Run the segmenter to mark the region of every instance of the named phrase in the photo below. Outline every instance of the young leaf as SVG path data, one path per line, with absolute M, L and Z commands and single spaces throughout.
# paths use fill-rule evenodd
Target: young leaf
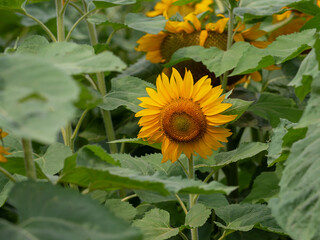
M 105 206 L 118 217 L 127 221 L 129 221 L 128 222 L 133 220 L 137 213 L 137 211 L 130 203 L 121 201 L 120 199 L 107 199 L 105 203 Z
M 143 219 L 137 220 L 134 221 L 133 226 L 138 227 L 142 231 L 144 236 L 144 240 L 164 240 L 177 235 L 179 233 L 179 229 L 177 228 L 172 228 L 170 225 L 170 216 L 168 212 L 164 210 L 158 209 L 153 209 L 148 212 L 145 215 Z
M 61 143 L 53 143 L 53 144 L 49 146 L 49 147 L 44 155 L 37 158 L 34 160 L 37 162 L 44 173 L 49 175 L 53 175 L 59 172 L 63 168 L 64 164 L 64 160 L 68 157 L 72 155 L 72 152 L 70 148 Z
M 211 210 L 206 207 L 205 205 L 198 203 L 191 208 L 186 215 L 185 221 L 185 225 L 191 227 L 191 228 L 195 228 L 200 227 L 205 224 L 211 213 Z
M 120 106 L 126 106 L 130 111 L 137 112 L 143 109 L 143 108 L 137 105 L 142 102 L 136 98 L 141 97 L 147 97 L 146 87 L 150 87 L 153 88 L 153 85 L 147 82 L 135 77 L 127 76 L 123 76 L 123 77 L 112 79 L 111 82 L 112 87 L 110 93 L 109 91 L 103 100 L 103 103 L 99 105 L 102 109 L 107 110 L 112 110 L 117 108 Z
M 98 240 L 107 239 L 114 240 L 118 239 L 127 240 L 141 240 L 141 236 L 139 232 L 120 219 L 116 218 L 113 214 L 93 200 L 89 197 L 68 189 L 64 189 L 59 186 L 54 186 L 49 183 L 25 182 L 21 182 L 16 185 L 11 192 L 9 198 L 10 203 L 15 207 L 19 216 L 19 221 L 15 224 L 8 222 L 2 218 L 0 221 L 0 239 L 36 239 L 59 240 L 63 239 L 67 240 L 77 240 L 93 239 Z

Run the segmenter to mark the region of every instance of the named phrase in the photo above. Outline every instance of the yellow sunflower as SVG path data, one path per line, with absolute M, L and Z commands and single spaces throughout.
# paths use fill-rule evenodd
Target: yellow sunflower
M 213 0 L 202 0 L 201 2 L 197 3 L 191 3 L 180 6 L 176 6 L 172 4 L 177 1 L 179 0 L 162 0 L 156 4 L 153 11 L 150 11 L 145 14 L 149 17 L 154 17 L 159 15 L 163 15 L 166 19 L 170 19 L 169 18 L 177 13 L 179 13 L 182 17 L 186 16 L 191 13 L 198 14 L 208 11 L 213 11 L 213 9 L 209 5 L 213 4 Z
M 223 115 L 222 112 L 231 107 L 231 103 L 221 103 L 226 96 L 220 96 L 222 92 L 221 86 L 212 87 L 210 78 L 204 76 L 194 84 L 193 76 L 190 71 L 186 71 L 183 79 L 177 70 L 174 68 L 170 79 L 164 74 L 158 76 L 156 83 L 157 91 L 150 88 L 145 89 L 150 97 L 137 98 L 141 101 L 140 106 L 145 108 L 134 115 L 141 118 L 138 124 L 142 127 L 137 137 L 147 140 L 149 143 L 162 142 L 162 151 L 163 157 L 162 162 L 170 161 L 173 162 L 177 161 L 182 152 L 189 158 L 197 153 L 205 159 L 212 154 L 212 149 L 215 150 L 224 146 L 219 142 L 228 142 L 227 137 L 232 134 L 227 128 L 216 127 L 225 124 L 235 119 L 236 115 Z
M 3 156 L 5 155 L 9 155 L 10 153 L 8 152 L 9 148 L 6 148 L 2 146 L 0 146 L 0 162 L 7 162 L 7 159 Z M 9 134 L 5 132 L 0 128 L 0 140 L 2 141 L 4 137 L 5 137 Z

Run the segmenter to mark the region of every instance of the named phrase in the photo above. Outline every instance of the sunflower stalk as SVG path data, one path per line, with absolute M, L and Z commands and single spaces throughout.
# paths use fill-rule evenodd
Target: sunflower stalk
M 189 179 L 194 179 L 194 164 L 193 157 L 192 154 L 188 161 Z M 189 194 L 189 211 L 196 203 L 196 199 L 195 194 Z M 189 231 L 191 231 L 191 239 L 194 240 L 198 240 L 198 230 L 197 228 L 193 228 Z
M 33 159 L 32 146 L 31 140 L 22 138 L 22 144 L 24 151 L 24 160 L 25 166 L 26 176 L 31 179 L 36 180 L 37 177 L 36 172 L 35 164 Z
M 108 140 L 110 142 L 115 140 L 115 132 L 113 126 L 111 115 L 112 114 L 108 111 L 101 109 L 101 113 L 103 118 L 104 125 Z M 96 74 L 97 80 L 97 85 L 98 89 L 102 96 L 105 96 L 107 92 L 105 80 L 103 71 Z M 89 22 L 87 22 L 88 29 L 91 43 L 91 45 L 95 45 L 98 43 L 98 39 L 95 25 Z M 110 151 L 112 153 L 118 153 L 118 149 L 116 144 L 114 143 L 109 143 Z M 88 13 L 86 2 L 84 0 L 82 1 L 85 14 Z
M 231 48 L 233 41 L 233 31 L 234 19 L 234 15 L 233 11 L 234 9 L 232 5 L 228 8 L 229 17 L 228 28 L 227 44 L 227 48 L 226 51 L 227 51 Z M 228 83 L 228 77 L 229 73 L 228 71 L 223 74 L 222 82 L 221 83 L 223 91 L 226 92 L 226 90 Z

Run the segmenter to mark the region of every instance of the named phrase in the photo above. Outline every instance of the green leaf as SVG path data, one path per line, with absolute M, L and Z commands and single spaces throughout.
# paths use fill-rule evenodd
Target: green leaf
M 172 66 L 180 62 L 185 60 L 192 59 L 196 61 L 202 61 L 209 71 L 214 72 L 217 77 L 223 74 L 223 73 L 236 67 L 239 61 L 243 55 L 251 46 L 248 42 L 235 42 L 232 46 L 228 51 L 224 51 L 218 48 L 214 47 L 208 48 L 204 48 L 200 46 L 195 46 L 185 47 L 177 50 L 172 56 L 169 62 L 165 66 Z
M 300 2 L 296 2 L 289 5 L 292 8 L 304 13 L 314 16 L 320 13 L 320 8 L 315 5 L 314 1 L 298 1 Z
M 318 14 L 303 25 L 303 27 L 299 30 L 301 31 L 309 29 L 313 29 L 314 27 L 318 32 L 320 29 L 320 23 L 319 25 L 320 17 L 320 13 Z M 319 9 L 318 7 L 314 7 L 314 9 Z
M 196 0 L 179 0 L 175 2 L 172 4 L 175 6 L 181 6 L 191 3 L 198 1 Z
M 291 152 L 285 164 L 286 165 L 280 181 L 280 190 L 279 197 L 270 201 L 269 202 L 273 215 L 282 228 L 294 239 L 302 239 L 307 240 L 318 239 L 320 238 L 319 223 L 319 218 L 317 217 L 320 213 L 320 201 L 319 197 L 320 192 L 319 186 L 320 182 L 318 169 L 320 168 L 320 140 L 319 136 L 320 132 L 320 125 L 318 124 L 309 127 L 306 138 L 297 142 L 292 145 Z
M 130 5 L 136 3 L 136 0 L 88 0 L 91 1 L 95 4 L 96 8 L 108 8 L 121 5 Z
M 46 143 L 54 142 L 57 133 L 74 115 L 74 108 L 72 102 L 77 99 L 78 89 L 72 78 L 45 60 L 35 56 L 19 55 L 13 56 L 0 56 L 0 77 L 1 81 L 0 94 L 0 126 L 7 129 L 14 135 L 21 137 L 32 139 Z
M 23 9 L 26 2 L 26 0 L 0 0 L 0 9 L 16 11 L 20 12 L 24 12 Z
M 102 97 L 100 93 L 96 90 L 91 88 L 89 88 L 83 85 L 80 85 L 81 93 L 80 91 L 79 100 L 74 104 L 79 108 L 84 110 L 86 109 L 90 109 L 94 108 L 101 103 L 103 102 Z
M 252 157 L 259 153 L 268 149 L 268 144 L 259 142 L 247 142 L 249 143 L 244 143 L 240 145 L 237 149 L 231 151 L 218 153 L 214 157 L 214 162 L 211 162 L 207 164 L 202 164 L 194 166 L 196 167 L 201 167 L 205 166 L 216 167 L 222 167 L 227 165 L 233 162 L 235 162 L 248 158 Z
M 275 172 L 263 172 L 254 181 L 252 189 L 250 193 L 243 201 L 244 202 L 256 203 L 263 202 L 267 202 L 278 195 L 280 187 L 278 185 L 280 179 L 277 173 Z
M 198 198 L 198 203 L 204 204 L 207 207 L 211 209 L 214 209 L 226 206 L 227 205 L 229 205 L 229 203 L 225 196 L 223 194 L 219 193 L 213 193 L 215 194 L 205 195 L 200 195 L 199 200 Z
M 26 38 L 21 45 L 17 48 L 16 52 L 19 53 L 26 53 L 37 54 L 39 50 L 39 48 L 41 48 L 49 44 L 48 40 L 44 37 L 39 35 L 31 35 Z
M 148 212 L 145 215 L 143 219 L 134 221 L 133 226 L 138 227 L 142 231 L 144 236 L 144 240 L 164 240 L 177 235 L 179 232 L 179 228 L 172 228 L 170 225 L 170 216 L 168 212 L 164 210 L 158 209 L 153 209 Z
M 255 226 L 263 229 L 269 231 L 283 233 L 282 228 L 278 227 L 274 219 L 271 215 L 271 211 L 266 205 L 254 204 L 232 204 L 215 210 L 216 215 L 226 223 L 224 224 L 217 222 L 215 222 L 218 226 L 228 230 L 239 231 L 247 231 L 251 230 Z
M 311 86 L 312 80 L 317 78 L 319 77 L 318 64 L 316 57 L 316 55 L 315 50 L 311 50 L 311 51 L 308 55 L 302 62 L 296 75 L 289 84 L 289 86 L 294 86 L 295 88 L 295 92 L 298 98 L 299 98 L 302 102 L 305 97 L 311 90 Z
M 105 167 L 114 166 L 112 165 L 119 166 L 119 163 L 111 156 L 107 153 L 100 146 L 94 145 L 86 145 L 81 148 L 78 152 L 77 157 L 77 164 L 80 166 L 87 166 L 91 168 L 97 169 L 101 169 L 101 170 Z
M 87 19 L 88 22 L 98 25 L 101 24 L 111 26 L 114 30 L 118 30 L 126 28 L 128 28 L 125 24 L 113 22 L 109 21 L 109 19 L 106 15 L 100 14 L 94 14 L 90 16 Z
M 310 49 L 313 45 L 315 41 L 315 29 L 310 29 L 302 32 L 292 33 L 293 34 L 279 36 L 278 38 L 265 49 L 261 49 L 251 46 L 246 53 L 242 55 L 236 67 L 232 73 L 231 76 L 242 74 L 250 73 L 271 65 L 275 63 L 277 64 L 282 63 L 291 59 L 297 56 L 305 50 Z
M 57 173 L 61 170 L 63 169 L 64 164 L 64 160 L 68 157 L 72 155 L 72 152 L 70 148 L 61 143 L 53 143 L 53 144 L 49 146 L 49 147 L 44 155 L 37 158 L 34 160 L 37 162 L 44 173 L 49 175 L 53 175 Z
M 128 13 L 125 19 L 125 24 L 130 28 L 140 31 L 152 34 L 158 34 L 160 31 L 164 30 L 167 20 L 162 16 L 157 16 L 152 18 L 148 17 L 141 13 Z
M 27 4 L 25 7 L 25 11 L 29 14 L 35 17 L 44 23 L 49 24 L 49 20 L 53 20 L 56 16 L 55 6 L 55 2 L 53 1 L 49 1 L 45 2 L 41 2 L 34 4 Z M 26 16 L 23 16 L 21 23 L 22 25 L 27 27 L 36 26 L 38 25 L 38 23 L 32 19 Z
M 107 110 L 112 110 L 117 108 L 120 106 L 126 106 L 130 111 L 137 112 L 143 109 L 143 108 L 137 105 L 142 102 L 136 98 L 143 97 L 147 97 L 148 95 L 145 89 L 148 87 L 152 88 L 155 87 L 151 84 L 138 78 L 129 76 L 124 76 L 119 78 L 113 79 L 111 81 L 112 88 L 103 99 L 103 103 L 99 105 L 102 109 Z
M 225 103 L 231 103 L 232 105 L 231 107 L 223 112 L 223 114 L 228 115 L 237 115 L 237 117 L 231 122 L 233 122 L 240 118 L 244 112 L 248 109 L 253 102 L 254 101 L 246 101 L 241 99 L 229 98 L 222 101 Z
M 81 240 L 90 239 L 100 240 L 105 239 L 115 240 L 118 239 L 136 240 L 141 239 L 139 232 L 132 228 L 125 222 L 117 218 L 110 212 L 89 197 L 68 189 L 64 189 L 58 186 L 54 186 L 48 183 L 26 182 L 21 182 L 16 185 L 11 192 L 9 198 L 10 203 L 15 207 L 19 216 L 19 221 L 15 224 L 6 221 L 1 218 L 0 225 L 0 239 L 15 239 L 19 240 L 32 239 L 38 239 L 57 240 L 66 239 L 70 240 L 77 239 Z
M 107 199 L 105 203 L 105 206 L 118 217 L 127 221 L 129 221 L 128 222 L 133 220 L 137 213 L 137 211 L 130 203 L 121 201 L 120 199 Z
M 196 228 L 201 226 L 205 224 L 211 213 L 211 210 L 206 207 L 205 205 L 199 203 L 197 204 L 196 204 L 190 209 L 186 215 L 185 221 L 185 225 L 186 225 L 192 228 Z
M 156 149 L 161 150 L 161 144 L 159 143 L 155 143 L 151 144 L 146 141 L 141 140 L 143 139 L 137 138 L 131 138 L 129 139 L 120 139 L 108 142 L 109 143 L 135 143 L 137 144 L 149 146 Z
M 257 115 L 270 121 L 271 126 L 275 127 L 280 123 L 280 118 L 284 118 L 289 120 L 292 122 L 297 122 L 300 118 L 302 114 L 302 110 L 298 109 L 295 105 L 295 103 L 292 99 L 288 98 L 275 94 L 271 93 L 263 92 L 257 102 L 249 107 L 248 111 L 250 111 Z
M 299 0 L 267 0 L 269 1 L 261 0 L 257 0 L 253 1 L 249 0 L 243 0 L 241 6 L 242 7 L 236 7 L 234 11 L 236 15 L 242 16 L 246 14 L 248 14 L 260 16 L 271 15 L 280 11 L 282 7 L 286 6 L 295 2 L 301 1 Z
M 5 169 L 12 174 L 18 174 L 24 176 L 26 176 L 25 169 L 24 158 L 22 157 L 11 157 L 11 155 L 6 156 L 6 157 L 8 161 L 6 163 L 0 162 L 0 167 L 1 167 Z M 47 179 L 47 177 L 42 171 L 38 164 L 39 163 L 35 163 L 37 178 L 42 179 Z

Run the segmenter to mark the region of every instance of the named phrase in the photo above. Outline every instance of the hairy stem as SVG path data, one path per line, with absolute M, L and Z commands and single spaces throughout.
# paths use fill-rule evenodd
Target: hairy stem
M 1 167 L 0 168 L 0 172 L 2 173 L 9 179 L 13 182 L 14 182 L 15 184 L 16 180 L 13 176 L 14 175 L 12 175 L 5 169 Z
M 178 194 L 175 194 L 175 198 L 176 197 L 184 212 L 186 215 L 188 212 L 188 211 L 185 205 L 181 199 Z
M 34 160 L 33 162 L 32 145 L 31 140 L 22 138 L 22 144 L 24 151 L 24 160 L 25 166 L 26 176 L 31 179 L 36 180 L 37 176 L 36 175 L 36 170 Z
M 194 179 L 194 164 L 192 154 L 191 156 L 188 160 L 189 178 L 190 179 Z M 195 198 L 195 194 L 189 194 L 189 209 L 191 209 L 196 203 Z M 198 240 L 198 230 L 197 228 L 193 228 L 189 231 L 191 231 L 191 239 L 194 240 Z

